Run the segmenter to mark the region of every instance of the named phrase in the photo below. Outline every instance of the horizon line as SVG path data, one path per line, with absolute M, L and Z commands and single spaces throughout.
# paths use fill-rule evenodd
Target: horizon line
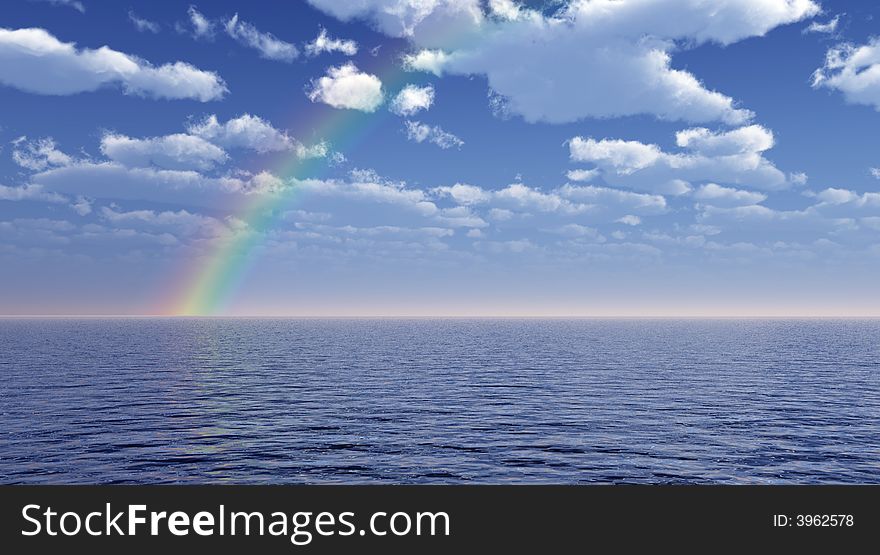
M 822 315 L 810 314 L 672 314 L 521 314 L 364 314 L 358 315 L 348 314 L 328 315 L 306 314 L 242 314 L 220 315 L 173 315 L 151 314 L 0 314 L 0 319 L 178 319 L 182 320 L 211 319 L 285 319 L 322 320 L 343 319 L 360 320 L 375 319 L 509 319 L 601 320 L 674 319 L 682 319 L 771 320 L 797 319 L 812 320 L 830 320 L 834 319 L 865 320 L 880 319 L 880 315 L 858 315 L 836 314 Z

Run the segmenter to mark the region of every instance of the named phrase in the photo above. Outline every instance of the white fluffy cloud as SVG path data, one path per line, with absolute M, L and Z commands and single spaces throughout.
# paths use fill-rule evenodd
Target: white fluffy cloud
M 224 81 L 215 73 L 201 70 L 181 61 L 156 67 L 141 59 L 103 46 L 97 49 L 78 49 L 74 43 L 63 43 L 43 29 L 33 28 L 12 30 L 0 28 L 0 83 L 28 92 L 49 95 L 67 95 L 96 90 L 102 87 L 115 85 L 121 87 L 125 94 L 168 99 L 195 99 L 203 102 L 222 98 L 227 91 Z
M 284 132 L 277 129 L 264 119 L 247 113 L 221 124 L 215 114 L 209 115 L 199 122 L 188 125 L 187 130 L 191 135 L 195 135 L 225 148 L 247 148 L 261 153 L 291 150 L 295 147 L 295 142 Z
M 465 142 L 455 135 L 444 130 L 439 126 L 431 126 L 417 121 L 407 120 L 405 124 L 407 139 L 420 143 L 427 141 L 443 149 L 456 148 L 461 148 Z
M 242 44 L 258 51 L 260 56 L 266 59 L 287 62 L 291 62 L 298 57 L 299 52 L 295 45 L 279 39 L 270 33 L 260 31 L 250 23 L 240 20 L 237 13 L 225 23 L 224 27 L 227 34 Z
M 358 45 L 354 40 L 339 39 L 328 36 L 326 29 L 322 27 L 317 37 L 305 46 L 305 50 L 308 56 L 313 57 L 323 53 L 339 52 L 349 56 L 357 55 Z
M 323 158 L 331 154 L 329 144 L 324 141 L 308 146 L 289 136 L 287 132 L 276 129 L 272 124 L 262 118 L 247 113 L 220 124 L 217 116 L 212 114 L 197 122 L 187 125 L 187 132 L 225 148 L 243 148 L 253 150 L 261 153 L 291 151 L 301 158 Z
M 582 182 L 590 181 L 600 176 L 601 172 L 597 170 L 576 169 L 574 170 L 570 170 L 566 172 L 566 176 L 568 180 Z
M 873 106 L 876 110 L 880 111 L 880 38 L 874 38 L 867 45 L 857 46 L 849 44 L 840 45 L 828 51 L 824 66 L 813 73 L 813 88 L 823 87 L 842 92 L 846 100 L 851 103 Z
M 430 85 L 422 87 L 414 85 L 407 85 L 396 95 L 389 106 L 389 110 L 398 115 L 410 117 L 423 110 L 427 110 L 433 105 L 435 93 L 434 88 Z
M 117 134 L 107 134 L 102 138 L 100 147 L 103 154 L 112 160 L 128 167 L 154 167 L 173 170 L 207 170 L 225 161 L 228 157 L 224 150 L 200 137 L 186 134 L 176 134 L 158 137 L 139 139 Z
M 748 37 L 761 36 L 777 26 L 794 22 L 819 13 L 819 6 L 811 0 L 666 0 L 570 0 L 550 15 L 516 6 L 510 2 L 490 2 L 488 15 L 478 0 L 363 0 L 356 2 L 336 2 L 332 0 L 310 0 L 313 5 L 343 20 L 359 18 L 371 21 L 380 31 L 393 36 L 407 37 L 419 50 L 407 60 L 409 67 L 438 73 L 486 75 L 492 90 L 506 105 L 507 112 L 523 116 L 528 121 L 570 122 L 584 118 L 650 114 L 665 119 L 695 122 L 719 121 L 739 125 L 752 117 L 751 112 L 738 108 L 730 97 L 704 87 L 692 73 L 671 68 L 671 53 L 709 42 L 727 45 Z
M 785 175 L 763 156 L 763 152 L 771 148 L 774 142 L 772 132 L 760 126 L 754 125 L 723 132 L 713 132 L 702 128 L 690 129 L 679 132 L 676 137 L 678 145 L 684 148 L 684 152 L 666 153 L 657 145 L 631 141 L 575 137 L 569 142 L 570 156 L 573 161 L 594 163 L 602 173 L 603 178 L 611 184 L 668 194 L 682 194 L 692 190 L 692 183 L 713 182 L 745 185 L 764 190 L 778 190 L 793 184 Z
M 50 137 L 43 138 L 36 140 L 29 140 L 23 136 L 13 141 L 14 148 L 12 154 L 13 161 L 21 167 L 34 171 L 42 171 L 48 168 L 64 166 L 73 163 L 73 158 L 58 149 L 54 139 Z
M 326 75 L 312 82 L 307 94 L 312 102 L 322 102 L 337 108 L 353 109 L 368 112 L 373 112 L 380 106 L 384 99 L 381 80 L 374 75 L 362 72 L 351 62 L 341 66 L 328 68 Z

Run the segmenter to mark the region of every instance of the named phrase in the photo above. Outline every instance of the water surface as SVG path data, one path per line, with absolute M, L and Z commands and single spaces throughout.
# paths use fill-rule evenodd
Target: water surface
M 880 320 L 470 320 L 0 319 L 0 481 L 4 483 L 539 483 L 638 482 L 645 483 L 789 483 L 880 482 Z

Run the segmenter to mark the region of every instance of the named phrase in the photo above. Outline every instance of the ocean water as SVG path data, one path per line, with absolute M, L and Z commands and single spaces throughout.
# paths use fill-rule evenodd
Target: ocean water
M 0 483 L 29 483 L 799 483 L 880 482 L 880 320 L 428 320 L 150 319 L 7 319 L 0 324 Z

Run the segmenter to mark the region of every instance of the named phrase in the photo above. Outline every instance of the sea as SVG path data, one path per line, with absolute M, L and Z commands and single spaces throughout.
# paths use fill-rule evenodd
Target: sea
M 308 483 L 381 484 L 687 483 L 750 484 L 880 483 L 880 320 L 689 319 L 436 319 L 0 318 L 0 484 Z

